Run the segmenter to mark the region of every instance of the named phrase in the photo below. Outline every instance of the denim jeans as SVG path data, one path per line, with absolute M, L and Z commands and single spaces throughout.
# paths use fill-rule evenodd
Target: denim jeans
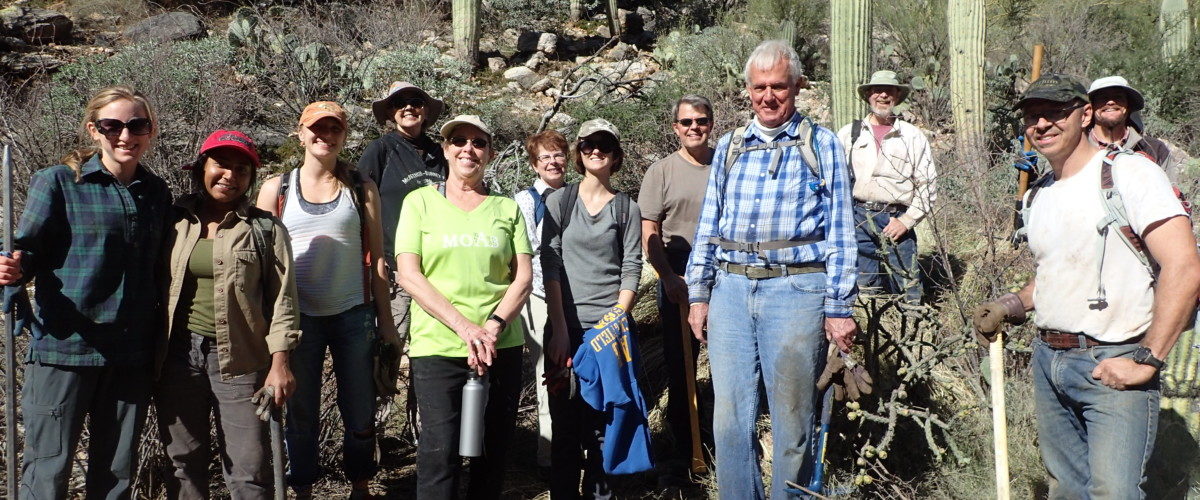
M 773 474 L 771 499 L 786 499 L 785 480 L 807 485 L 813 468 L 809 457 L 816 404 L 815 379 L 823 367 L 827 345 L 823 329 L 826 275 L 821 272 L 758 280 L 718 270 L 710 299 L 708 344 L 714 391 L 714 426 L 717 483 L 722 499 L 761 499 L 765 497 L 758 459 L 757 420 L 761 387 L 765 387 L 773 439 Z
M 1093 370 L 1103 359 L 1130 356 L 1139 345 L 1132 344 L 1058 350 L 1052 349 L 1040 340 L 1035 340 L 1032 367 L 1040 452 L 1051 479 L 1049 499 L 1073 499 L 1096 498 L 1128 499 L 1145 498 L 1146 465 L 1153 449 L 1158 423 L 1160 394 L 1158 376 L 1145 385 L 1125 390 L 1111 389 L 1090 376 Z
M 267 499 L 271 497 L 272 473 L 269 462 L 267 423 L 260 420 L 255 414 L 256 405 L 250 402 L 253 394 L 262 386 L 267 370 L 248 373 L 225 380 L 221 377 L 216 340 L 182 330 L 171 336 L 167 360 L 154 390 L 159 430 L 165 449 L 174 469 L 166 484 L 168 498 L 197 499 L 210 498 L 209 466 L 212 458 L 209 417 L 215 410 L 223 476 L 230 496 L 235 499 Z
M 291 358 L 291 368 L 296 381 L 296 391 L 286 404 L 287 412 L 285 437 L 289 461 L 288 484 L 294 488 L 302 488 L 313 484 L 319 476 L 319 422 L 322 375 L 327 347 L 331 354 L 337 392 L 336 402 L 344 425 L 343 444 L 343 469 L 347 480 L 353 482 L 372 478 L 376 472 L 374 415 L 376 408 L 372 353 L 375 336 L 375 312 L 372 304 L 362 304 L 336 315 L 316 317 L 301 314 L 302 337 Z
M 854 212 L 858 253 L 858 284 L 861 289 L 876 289 L 887 293 L 904 294 L 908 303 L 920 303 L 922 293 L 920 273 L 917 263 L 918 248 L 915 230 L 910 229 L 899 240 L 894 242 L 880 233 L 894 215 L 888 212 L 876 212 L 855 204 Z

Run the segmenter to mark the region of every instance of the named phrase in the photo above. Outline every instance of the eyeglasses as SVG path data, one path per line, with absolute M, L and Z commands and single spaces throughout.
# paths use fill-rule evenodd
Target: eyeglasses
M 702 127 L 710 125 L 711 119 L 708 117 L 701 117 L 696 119 L 686 118 L 676 120 L 677 123 L 686 128 L 691 127 L 693 122 L 697 125 Z
M 1059 122 L 1069 117 L 1073 111 L 1086 105 L 1086 103 L 1080 103 L 1076 103 L 1062 108 L 1053 108 L 1030 111 L 1023 111 L 1023 122 L 1026 127 L 1035 125 L 1043 118 L 1052 123 Z
M 107 118 L 95 120 L 94 125 L 99 132 L 107 136 L 113 136 L 120 135 L 123 130 L 127 128 L 131 134 L 140 136 L 150 134 L 153 128 L 151 120 L 147 118 L 135 118 L 125 122 L 118 119 Z
M 450 139 L 451 144 L 456 147 L 464 147 L 469 141 L 473 147 L 477 149 L 484 149 L 488 147 L 489 141 L 485 139 L 481 139 L 477 138 L 473 139 L 469 139 L 461 136 L 455 136 Z
M 391 102 L 395 109 L 402 109 L 409 106 L 416 108 L 420 108 L 426 105 L 425 99 L 421 97 L 399 97 L 391 99 Z
M 561 161 L 565 161 L 566 157 L 564 153 L 559 152 L 557 153 L 549 154 L 545 154 L 537 156 L 536 159 L 539 163 L 548 163 L 553 160 Z
M 608 140 L 600 140 L 586 139 L 578 142 L 578 150 L 584 154 L 591 154 L 597 150 L 604 154 L 610 154 L 616 149 L 617 145 L 614 141 Z

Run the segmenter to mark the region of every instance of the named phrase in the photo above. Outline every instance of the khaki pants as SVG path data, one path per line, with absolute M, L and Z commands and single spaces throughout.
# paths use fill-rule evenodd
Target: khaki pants
M 547 326 L 548 314 L 545 299 L 531 294 L 521 313 L 524 335 L 529 354 L 529 359 L 534 363 L 539 435 L 537 450 L 537 461 L 539 466 L 546 467 L 550 466 L 550 444 L 552 439 L 551 420 L 548 395 L 546 386 L 542 384 L 545 371 L 545 363 L 543 347 L 543 335 Z

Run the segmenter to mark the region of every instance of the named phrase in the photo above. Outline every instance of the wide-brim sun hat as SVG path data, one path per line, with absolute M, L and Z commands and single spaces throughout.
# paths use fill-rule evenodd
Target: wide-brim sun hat
M 426 126 L 433 124 L 445 110 L 444 102 L 431 96 L 425 91 L 414 84 L 404 81 L 396 81 L 391 84 L 388 90 L 382 98 L 372 103 L 372 112 L 377 122 L 382 125 L 388 121 L 394 119 L 395 109 L 391 102 L 393 97 L 404 91 L 411 90 L 418 94 L 426 101 L 424 122 Z
M 620 140 L 620 135 L 617 127 L 607 120 L 600 118 L 596 118 L 584 122 L 580 127 L 576 136 L 576 142 L 599 132 L 605 132 L 611 135 L 618 141 Z
M 878 86 L 891 86 L 898 88 L 897 105 L 904 102 L 912 90 L 910 86 L 900 82 L 897 75 L 894 71 L 886 70 L 880 70 L 872 74 L 870 81 L 857 87 L 857 93 L 864 102 L 869 102 L 870 88 Z
M 256 170 L 261 167 L 261 162 L 254 143 L 246 134 L 235 130 L 215 130 L 203 143 L 196 161 L 183 167 L 184 170 L 190 170 L 200 166 L 201 162 L 206 158 L 206 154 L 216 149 L 225 148 L 236 150 L 249 158 Z
M 1102 90 L 1112 88 L 1119 88 L 1124 90 L 1127 96 L 1129 111 L 1131 113 L 1144 109 L 1145 101 L 1143 95 L 1131 86 L 1126 79 L 1120 76 L 1108 76 L 1094 80 L 1088 90 L 1088 94 L 1089 100 L 1096 93 Z
M 443 140 L 448 140 L 452 132 L 457 128 L 464 125 L 470 125 L 476 127 L 491 139 L 493 136 L 491 129 L 486 125 L 478 115 L 458 115 L 453 118 L 442 125 L 440 129 L 440 134 Z

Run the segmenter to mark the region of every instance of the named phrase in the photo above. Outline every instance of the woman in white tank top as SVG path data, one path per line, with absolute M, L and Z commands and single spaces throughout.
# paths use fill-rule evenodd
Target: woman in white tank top
M 263 183 L 256 205 L 280 217 L 290 236 L 298 284 L 302 337 L 290 360 L 296 381 L 296 392 L 288 402 L 286 438 L 289 458 L 288 483 L 299 498 L 311 498 L 311 486 L 319 477 L 318 442 L 321 378 L 327 348 L 331 354 L 337 383 L 337 404 L 345 427 L 343 440 L 344 474 L 353 484 L 351 498 L 363 498 L 369 493 L 367 485 L 376 472 L 374 415 L 376 395 L 372 359 L 377 337 L 399 352 L 398 337 L 391 315 L 389 285 L 384 263 L 378 189 L 373 182 L 358 175 L 348 163 L 337 160 L 347 136 L 346 112 L 335 102 L 315 102 L 304 108 L 296 131 L 306 152 L 301 167 Z

